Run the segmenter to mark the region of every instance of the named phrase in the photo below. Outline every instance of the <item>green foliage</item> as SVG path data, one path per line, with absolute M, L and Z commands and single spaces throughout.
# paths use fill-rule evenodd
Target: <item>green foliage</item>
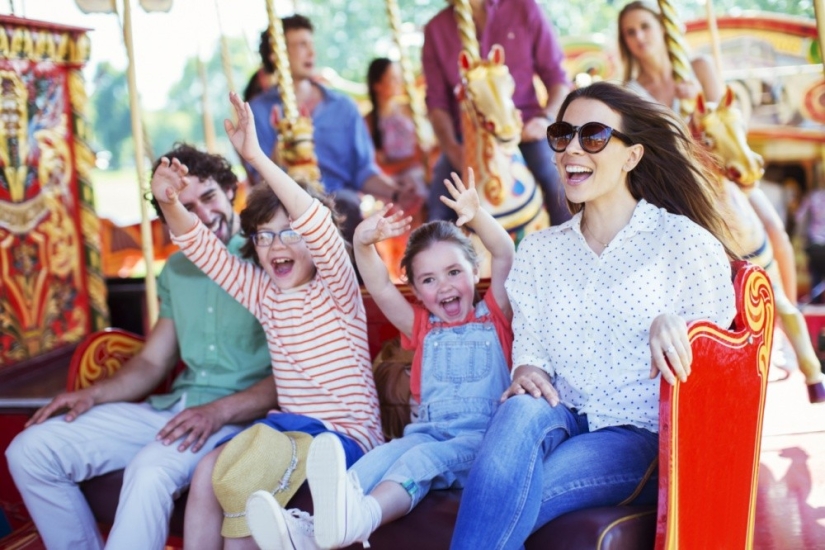
M 131 117 L 129 105 L 128 86 L 125 72 L 117 69 L 107 62 L 98 65 L 93 81 L 95 90 L 90 99 L 89 117 L 92 128 L 93 148 L 98 151 L 107 150 L 112 153 L 110 164 L 114 169 L 133 159 L 130 150 L 125 147 L 127 139 L 131 138 Z
M 384 56 L 397 59 L 398 53 L 391 30 L 384 0 L 296 0 L 298 11 L 311 19 L 315 27 L 316 67 L 330 67 L 346 79 L 364 83 L 368 63 L 373 57 Z M 198 71 L 197 60 L 193 57 L 186 64 L 178 82 L 169 91 L 168 103 L 161 112 L 145 113 L 146 129 L 154 155 L 161 154 L 177 140 L 204 147 L 203 115 L 203 86 Z M 126 73 L 104 63 L 98 66 L 90 103 L 90 116 L 97 148 L 111 151 L 113 168 L 135 162 L 130 145 L 131 128 Z M 616 15 L 627 0 L 600 1 L 586 0 L 537 0 L 561 37 L 602 33 L 610 40 L 616 37 Z M 216 42 L 205 62 L 206 90 L 220 153 L 235 158 L 225 137 L 222 120 L 231 116 L 228 98 L 228 84 L 221 61 L 220 44 Z M 398 0 L 408 54 L 415 72 L 420 72 L 421 32 L 426 22 L 447 5 L 446 0 Z M 265 27 L 265 22 L 253 22 L 245 34 L 254 38 L 254 44 L 247 44 L 245 37 L 227 37 L 234 87 L 240 94 L 258 65 L 257 36 Z M 757 10 L 814 18 L 813 0 L 713 0 L 717 15 Z M 706 17 L 705 3 L 674 1 L 675 9 L 684 20 Z

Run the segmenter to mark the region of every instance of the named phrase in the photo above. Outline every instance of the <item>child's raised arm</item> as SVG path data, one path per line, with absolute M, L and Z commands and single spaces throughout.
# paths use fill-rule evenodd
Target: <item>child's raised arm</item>
M 411 305 L 391 281 L 386 267 L 374 246 L 377 242 L 400 235 L 409 230 L 412 218 L 399 211 L 389 216 L 385 215 L 393 205 L 389 204 L 363 221 L 356 228 L 353 238 L 353 248 L 356 262 L 365 286 L 372 296 L 378 306 L 391 323 L 405 335 L 411 336 L 414 319 L 414 313 Z
M 230 100 L 236 112 L 238 121 L 236 125 L 226 118 L 224 122 L 224 126 L 231 143 L 243 160 L 250 164 L 273 190 L 284 206 L 291 219 L 296 219 L 306 212 L 312 202 L 311 196 L 298 184 L 266 155 L 260 147 L 255 127 L 254 117 L 248 104 L 242 101 L 238 94 L 231 92 Z
M 477 234 L 482 243 L 491 255 L 491 275 L 490 290 L 503 313 L 510 318 L 512 312 L 504 284 L 512 266 L 515 255 L 515 247 L 511 237 L 489 212 L 481 208 L 478 194 L 475 188 L 474 173 L 470 168 L 468 174 L 468 181 L 466 186 L 454 171 L 451 175 L 453 181 L 445 180 L 445 185 L 452 198 L 440 197 L 441 201 L 455 211 L 458 216 L 456 225 L 461 226 L 465 224 Z
M 194 228 L 198 221 L 196 216 L 187 210 L 178 198 L 180 193 L 188 184 L 187 177 L 189 169 L 176 158 L 171 161 L 166 157 L 162 157 L 159 165 L 154 173 L 150 184 L 152 192 L 162 211 L 167 225 L 171 233 L 176 236 L 182 235 Z

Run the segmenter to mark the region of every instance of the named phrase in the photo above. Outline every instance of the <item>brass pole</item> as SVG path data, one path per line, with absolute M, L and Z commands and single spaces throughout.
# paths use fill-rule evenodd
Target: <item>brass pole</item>
M 235 92 L 236 90 L 232 73 L 231 60 L 227 41 L 221 25 L 221 17 L 219 5 L 219 0 L 215 0 L 215 6 L 218 22 L 220 37 L 221 61 L 224 74 L 227 81 L 228 88 L 230 92 Z
M 480 59 L 480 50 L 477 38 L 475 24 L 472 17 L 472 10 L 468 0 L 454 0 L 454 12 L 458 27 L 460 37 L 463 48 L 468 51 L 471 57 L 476 60 Z
M 687 54 L 688 50 L 683 36 L 681 23 L 673 6 L 669 0 L 657 0 L 662 15 L 665 29 L 665 37 L 669 55 L 673 68 L 674 79 L 678 82 L 686 82 L 692 79 L 692 68 Z M 680 110 L 683 117 L 691 114 L 695 107 L 695 101 L 680 100 Z
M 146 265 L 145 287 L 146 291 L 146 308 L 149 326 L 154 326 L 158 316 L 158 309 L 156 283 L 154 268 L 154 254 L 150 221 L 146 196 L 150 191 L 146 177 L 144 164 L 145 160 L 141 112 L 136 84 L 136 76 L 134 54 L 130 0 L 123 0 L 123 28 L 124 42 L 126 46 L 128 59 L 127 77 L 129 93 L 131 120 L 138 184 L 141 219 L 141 242 L 144 260 Z
M 706 0 L 707 16 L 708 27 L 710 34 L 713 56 L 717 74 L 721 79 L 723 67 L 721 52 L 720 40 L 717 22 L 715 14 L 713 0 Z
M 210 106 L 208 94 L 208 84 L 205 66 L 199 54 L 197 60 L 197 66 L 199 75 L 202 85 L 202 121 L 204 132 L 204 139 L 206 148 L 208 152 L 213 154 L 217 153 L 217 142 L 212 113 Z
M 410 60 L 402 40 L 400 11 L 396 0 L 386 0 L 386 4 L 390 25 L 399 54 L 399 62 L 401 67 L 405 91 L 409 99 L 409 103 L 413 114 L 416 136 L 421 149 L 428 149 L 428 139 L 426 131 L 426 115 L 420 102 L 416 100 L 415 83 Z

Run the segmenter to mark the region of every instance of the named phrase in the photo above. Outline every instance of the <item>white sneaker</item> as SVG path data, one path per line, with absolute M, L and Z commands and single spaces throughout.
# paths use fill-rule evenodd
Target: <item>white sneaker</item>
M 246 502 L 246 520 L 254 540 L 261 550 L 316 550 L 320 548 L 314 539 L 313 519 L 308 513 L 295 509 L 285 510 L 270 493 L 260 490 L 253 493 Z
M 365 547 L 369 547 L 367 540 L 372 531 L 371 523 L 368 513 L 363 504 L 364 496 L 357 477 L 354 473 L 347 474 L 345 453 L 338 437 L 330 433 L 321 433 L 313 439 L 308 453 L 306 470 L 315 512 L 315 539 L 321 548 L 339 548 L 348 546 L 355 542 L 361 542 Z

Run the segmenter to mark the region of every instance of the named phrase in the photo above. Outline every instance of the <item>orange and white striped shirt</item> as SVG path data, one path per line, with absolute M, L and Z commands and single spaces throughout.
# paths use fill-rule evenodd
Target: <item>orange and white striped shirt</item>
M 371 365 L 367 336 L 366 315 L 356 276 L 343 240 L 333 222 L 330 211 L 315 200 L 306 213 L 291 223 L 293 229 L 302 235 L 316 265 L 316 276 L 306 285 L 284 292 L 277 287 L 261 267 L 233 256 L 201 222 L 189 233 L 173 238 L 190 260 L 257 317 L 266 334 L 281 411 L 309 416 L 322 421 L 328 428 L 351 437 L 366 451 L 383 442 L 378 401 Z

